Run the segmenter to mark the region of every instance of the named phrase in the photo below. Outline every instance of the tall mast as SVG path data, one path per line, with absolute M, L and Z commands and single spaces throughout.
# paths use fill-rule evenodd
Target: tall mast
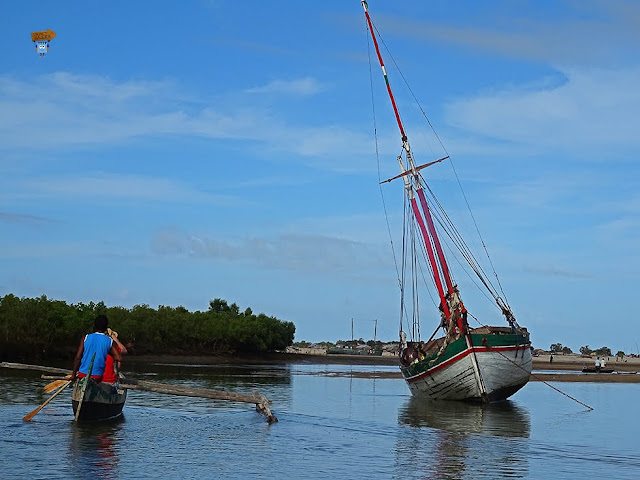
M 415 218 L 420 228 L 431 267 L 434 280 L 439 296 L 445 318 L 450 319 L 450 314 L 438 268 L 439 263 L 447 289 L 447 293 L 451 294 L 454 290 L 449 269 L 438 237 L 430 210 L 427 203 L 418 171 L 421 167 L 416 168 L 410 146 L 396 104 L 369 14 L 366 0 L 361 0 L 369 29 L 386 84 L 388 93 L 402 138 L 403 148 L 407 157 L 409 171 L 406 170 L 401 157 L 398 158 L 405 186 Z M 422 208 L 423 218 L 414 195 L 414 190 L 418 195 Z
M 368 25 L 373 41 L 386 84 L 388 93 L 392 104 L 395 115 L 402 137 L 403 142 L 405 142 L 407 137 L 406 137 L 396 104 L 390 85 L 387 75 L 383 60 L 381 56 L 376 37 L 375 37 L 371 20 L 368 11 L 368 6 L 366 0 L 361 0 L 365 13 Z

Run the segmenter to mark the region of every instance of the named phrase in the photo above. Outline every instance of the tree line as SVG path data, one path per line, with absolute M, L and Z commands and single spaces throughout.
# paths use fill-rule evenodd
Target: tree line
M 580 347 L 579 352 L 583 355 L 591 355 L 593 354 L 597 356 L 613 356 L 610 348 L 605 346 L 601 347 L 597 349 L 592 349 L 587 345 Z M 550 345 L 550 351 L 553 353 L 572 354 L 573 352 L 568 346 L 564 346 L 560 343 L 555 343 Z M 616 354 L 616 357 L 622 357 L 626 354 L 622 351 L 618 351 Z
M 255 315 L 249 307 L 242 312 L 237 305 L 218 298 L 210 301 L 208 311 L 189 312 L 185 307 L 160 306 L 156 309 L 144 304 L 128 308 L 117 306 L 108 307 L 104 302 L 68 304 L 64 301 L 48 299 L 46 295 L 36 298 L 19 298 L 11 293 L 0 298 L 0 360 L 10 360 L 52 358 L 68 358 L 73 355 L 82 336 L 92 331 L 94 317 L 102 313 L 108 317 L 110 328 L 117 331 L 120 339 L 125 345 L 129 342 L 133 354 L 165 354 L 212 355 L 261 353 L 282 350 L 293 343 L 296 325 L 262 313 Z

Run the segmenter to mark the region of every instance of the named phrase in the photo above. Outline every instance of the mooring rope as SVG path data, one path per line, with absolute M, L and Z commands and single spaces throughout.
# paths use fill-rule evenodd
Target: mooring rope
M 563 391 L 552 385 L 535 374 L 530 372 L 530 375 L 539 381 L 561 394 L 565 396 L 592 411 L 594 410 L 594 408 L 579 400 L 573 397 L 567 393 Z M 504 358 L 519 368 L 526 372 L 526 369 L 509 358 L 500 351 L 495 351 L 498 353 Z M 481 323 L 475 316 L 468 312 L 468 315 L 472 317 L 479 324 L 483 327 L 489 328 L 488 326 Z
M 554 390 L 563 395 L 564 395 L 570 399 L 582 405 L 591 411 L 595 410 L 594 409 L 594 408 L 573 397 L 565 392 L 555 387 L 547 382 L 536 375 L 532 373 L 531 372 L 531 376 L 535 378 Z

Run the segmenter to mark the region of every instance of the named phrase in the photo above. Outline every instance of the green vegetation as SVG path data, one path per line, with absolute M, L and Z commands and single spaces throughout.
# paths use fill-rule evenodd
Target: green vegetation
M 69 304 L 63 301 L 51 300 L 44 295 L 38 298 L 20 298 L 10 294 L 0 298 L 0 360 L 8 360 L 44 358 L 67 358 L 72 357 L 82 336 L 92 330 L 94 317 L 99 314 L 106 314 L 109 319 L 109 326 L 118 332 L 120 340 L 124 343 L 133 342 L 135 354 L 168 354 L 213 355 L 240 353 L 257 353 L 281 350 L 292 344 L 295 332 L 295 325 L 264 314 L 254 315 L 249 307 L 243 313 L 235 303 L 228 305 L 226 301 L 218 298 L 211 301 L 207 312 L 190 312 L 183 307 L 159 306 L 157 310 L 145 305 L 137 305 L 130 309 L 122 307 L 107 307 L 104 302 Z
M 592 351 L 589 346 L 590 345 L 581 346 L 579 350 L 581 354 L 585 355 L 589 355 L 593 352 Z
M 594 353 L 598 356 L 612 356 L 611 348 L 604 346 L 598 349 L 593 352 Z
M 564 346 L 560 343 L 555 343 L 550 345 L 550 351 L 553 353 L 571 354 L 573 353 L 571 349 L 569 347 L 565 346 Z
M 613 356 L 610 348 L 605 346 L 598 348 L 600 349 L 593 350 L 587 345 L 580 347 L 580 353 L 584 355 L 591 355 L 593 354 L 597 356 Z M 624 352 L 617 352 L 623 354 L 624 356 Z

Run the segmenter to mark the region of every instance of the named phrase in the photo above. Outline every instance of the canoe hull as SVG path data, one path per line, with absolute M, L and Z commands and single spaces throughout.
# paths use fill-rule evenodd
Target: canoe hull
M 532 365 L 532 358 L 528 334 L 471 334 L 466 337 L 459 338 L 450 344 L 439 358 L 432 355 L 407 367 L 401 367 L 401 371 L 413 395 L 420 396 L 435 400 L 462 400 L 486 402 L 493 402 L 507 399 L 525 385 L 529 381 Z
M 121 416 L 126 399 L 126 390 L 122 389 L 117 389 L 113 384 L 97 383 L 91 380 L 87 386 L 80 410 L 80 414 L 78 418 L 78 422 L 96 422 L 112 420 Z M 82 383 L 79 381 L 75 383 L 72 395 L 72 406 L 74 414 L 76 414 L 81 397 L 81 387 Z

